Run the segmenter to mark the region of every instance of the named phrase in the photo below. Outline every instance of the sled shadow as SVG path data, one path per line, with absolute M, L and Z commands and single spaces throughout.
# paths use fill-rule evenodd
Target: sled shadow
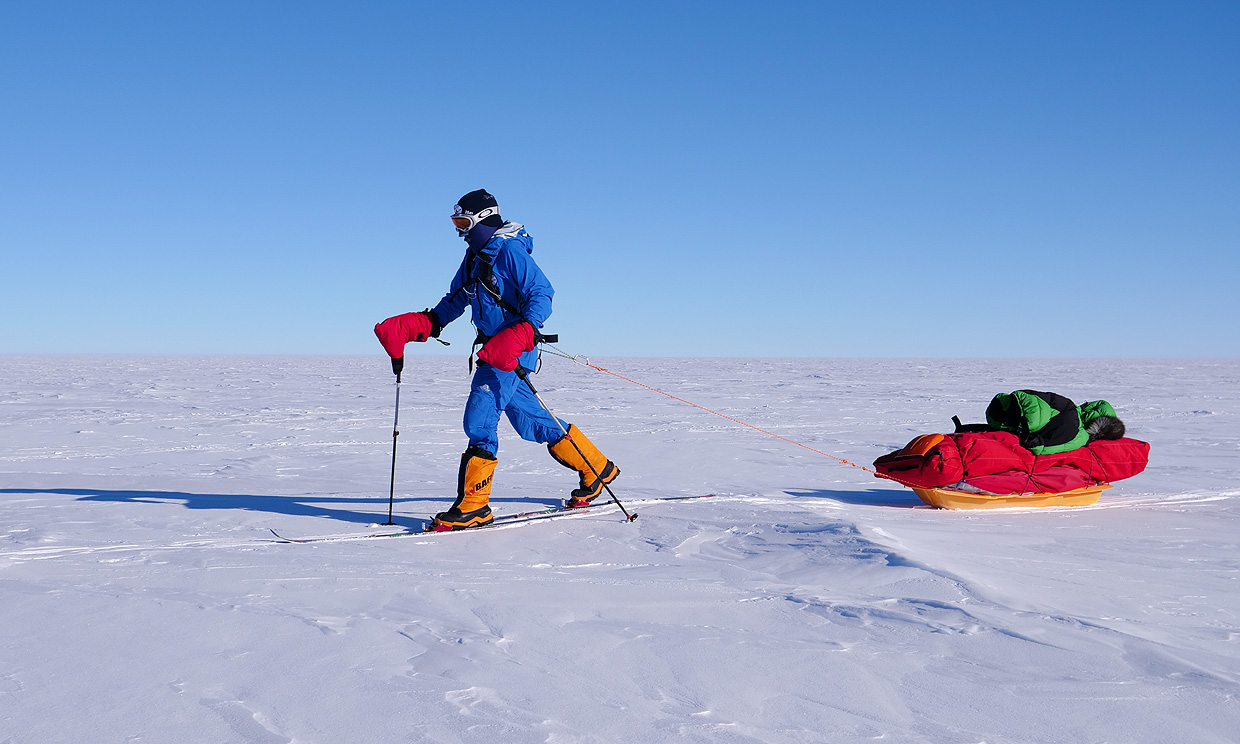
M 874 489 L 843 491 L 830 490 L 793 489 L 784 492 L 796 497 L 821 498 L 848 504 L 902 508 L 913 508 L 926 506 L 914 492 L 908 489 Z
M 189 509 L 216 510 L 233 509 L 293 516 L 317 517 L 360 524 L 370 524 L 387 519 L 389 499 L 378 497 L 346 497 L 336 496 L 225 494 L 197 493 L 173 491 L 143 491 L 61 488 L 27 489 L 0 489 L 0 494 L 61 494 L 78 497 L 79 501 L 163 504 L 178 503 Z M 442 503 L 444 498 L 405 498 L 395 498 L 396 505 L 418 502 Z M 342 503 L 370 507 L 365 511 L 357 511 L 325 505 Z M 396 519 L 411 520 L 410 516 L 397 514 Z

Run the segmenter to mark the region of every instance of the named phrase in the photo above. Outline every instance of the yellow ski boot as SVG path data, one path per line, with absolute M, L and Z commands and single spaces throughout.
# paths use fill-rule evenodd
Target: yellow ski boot
M 450 509 L 435 516 L 427 531 L 445 531 L 466 529 L 484 526 L 494 520 L 489 505 L 489 496 L 494 471 L 497 465 L 496 457 L 480 447 L 472 446 L 462 456 L 458 479 L 458 497 Z
M 574 425 L 570 423 L 567 435 L 554 444 L 548 445 L 548 449 L 553 458 L 566 467 L 577 471 L 580 477 L 580 487 L 572 491 L 565 506 L 572 507 L 586 506 L 602 492 L 604 485 L 609 484 L 620 474 L 619 468 L 602 454 L 592 442 Z

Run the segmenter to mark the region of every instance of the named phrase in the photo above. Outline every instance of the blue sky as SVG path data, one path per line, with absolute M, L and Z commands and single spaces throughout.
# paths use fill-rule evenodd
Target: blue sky
M 3 257 L 0 354 L 383 354 L 370 330 L 382 318 L 437 302 L 464 249 L 446 219 L 460 194 L 483 186 L 497 195 L 505 217 L 524 223 L 535 238 L 535 256 L 558 290 L 551 322 L 567 350 L 592 356 L 842 356 L 1233 357 L 1240 354 L 1240 43 L 1240 4 L 1233 2 L 470 3 L 366 2 L 67 3 L 50 1 L 0 4 L 0 253 Z M 410 345 L 410 353 L 465 353 L 473 334 L 464 317 L 444 332 L 454 347 Z

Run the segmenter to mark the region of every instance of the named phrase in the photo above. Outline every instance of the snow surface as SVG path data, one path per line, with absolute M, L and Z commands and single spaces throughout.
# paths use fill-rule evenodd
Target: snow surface
M 924 509 L 907 489 L 570 361 L 548 357 L 536 383 L 554 411 L 580 426 L 624 470 L 615 488 L 626 499 L 714 492 L 718 498 L 643 505 L 632 525 L 614 511 L 477 533 L 302 545 L 271 542 L 270 527 L 295 536 L 368 531 L 387 517 L 394 387 L 385 358 L 0 358 L 0 742 L 299 742 L 1234 742 L 1240 739 L 1240 361 L 1116 360 L 614 359 L 594 363 L 864 466 L 920 433 L 948 430 L 952 414 L 976 422 L 994 393 L 1029 387 L 1115 403 L 1132 436 L 1152 442 L 1151 468 L 1107 493 L 1096 507 L 964 513 Z M 396 521 L 411 526 L 450 503 L 464 440 L 459 421 L 469 379 L 461 358 L 411 356 L 402 390 Z M 555 504 L 575 480 L 539 446 L 519 440 L 505 422 L 493 503 L 498 514 Z

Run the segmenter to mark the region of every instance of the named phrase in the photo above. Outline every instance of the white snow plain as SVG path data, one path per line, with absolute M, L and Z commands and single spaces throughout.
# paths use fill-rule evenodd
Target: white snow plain
M 641 517 L 627 524 L 614 508 L 567 519 L 471 533 L 312 544 L 274 543 L 268 529 L 299 536 L 371 531 L 387 518 L 395 385 L 385 357 L 368 358 L 140 358 L 0 357 L 0 742 L 352 743 L 385 742 L 834 742 L 1037 743 L 1236 742 L 1240 735 L 1240 360 L 991 360 L 613 359 L 598 365 L 863 466 L 921 433 L 950 430 L 952 414 L 977 422 L 992 394 L 1028 387 L 1113 402 L 1134 437 L 1153 443 L 1149 470 L 1109 491 L 1094 507 L 965 512 L 926 509 L 908 489 L 567 360 L 548 357 L 535 382 L 556 414 L 579 425 L 623 470 L 614 488 L 622 500 L 715 492 L 717 498 L 635 506 Z M 410 527 L 451 503 L 464 438 L 459 422 L 469 380 L 461 358 L 410 357 L 401 396 L 395 520 Z M 492 505 L 500 515 L 558 503 L 575 478 L 504 423 Z

